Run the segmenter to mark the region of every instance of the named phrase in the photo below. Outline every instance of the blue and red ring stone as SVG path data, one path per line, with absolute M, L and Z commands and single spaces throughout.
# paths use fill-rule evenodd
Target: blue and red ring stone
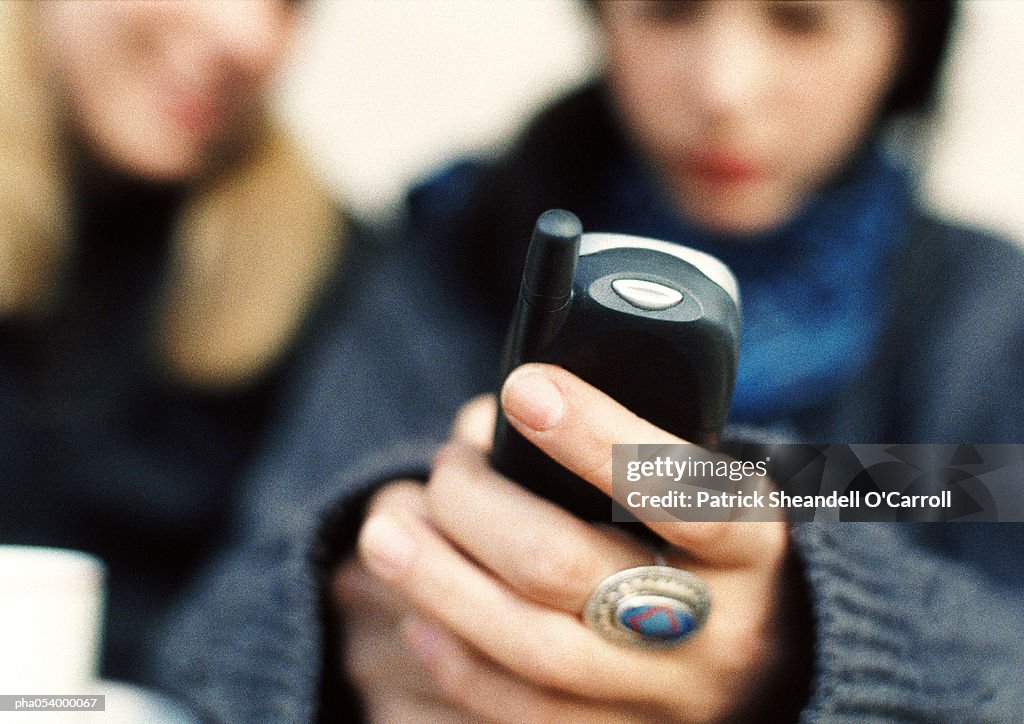
M 622 571 L 605 579 L 595 590 L 584 612 L 584 618 L 588 625 L 610 641 L 625 645 L 658 648 L 672 647 L 688 639 L 703 626 L 710 612 L 710 597 L 704 583 L 695 575 L 686 571 L 665 566 L 646 566 Z

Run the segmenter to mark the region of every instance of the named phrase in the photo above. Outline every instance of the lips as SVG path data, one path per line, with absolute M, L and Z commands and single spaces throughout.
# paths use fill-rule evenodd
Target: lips
M 224 122 L 226 114 L 226 106 L 215 93 L 190 90 L 178 84 L 168 84 L 165 88 L 164 95 L 168 114 L 174 123 L 190 135 L 207 138 L 214 135 Z
M 679 159 L 675 169 L 679 174 L 698 182 L 711 185 L 724 186 L 748 184 L 757 181 L 767 173 L 762 166 L 747 155 L 728 150 L 706 150 L 700 152 L 686 155 Z

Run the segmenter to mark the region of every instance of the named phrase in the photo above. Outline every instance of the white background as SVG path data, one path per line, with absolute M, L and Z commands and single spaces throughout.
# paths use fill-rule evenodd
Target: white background
M 333 188 L 361 213 L 374 214 L 389 210 L 409 181 L 454 154 L 488 147 L 505 138 L 542 102 L 580 79 L 592 68 L 595 53 L 585 14 L 574 0 L 313 0 L 294 61 L 284 76 L 280 103 L 284 116 L 313 156 Z M 944 99 L 925 165 L 924 186 L 927 199 L 945 215 L 971 220 L 1024 240 L 1024 56 L 1019 45 L 1024 36 L 1024 3 L 1013 0 L 967 0 L 946 79 Z

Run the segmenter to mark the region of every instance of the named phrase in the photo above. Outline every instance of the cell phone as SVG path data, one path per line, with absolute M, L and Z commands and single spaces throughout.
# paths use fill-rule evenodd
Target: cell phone
M 725 422 L 732 397 L 739 351 L 740 320 L 738 283 L 729 269 L 713 256 L 670 242 L 619 234 L 583 233 L 581 222 L 572 212 L 556 209 L 543 213 L 536 222 L 526 260 L 517 303 L 502 355 L 500 381 L 522 363 L 534 361 L 557 364 L 598 388 L 642 418 L 690 442 L 713 447 Z M 499 410 L 491 462 L 499 472 L 588 521 L 612 521 L 613 504 L 606 495 L 563 468 L 520 435 Z

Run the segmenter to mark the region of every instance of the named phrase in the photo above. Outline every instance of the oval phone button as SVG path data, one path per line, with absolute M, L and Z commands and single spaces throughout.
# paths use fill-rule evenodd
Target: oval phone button
M 638 308 L 650 311 L 657 311 L 671 308 L 680 302 L 683 297 L 682 293 L 670 287 L 651 281 L 635 279 L 617 279 L 611 282 L 612 288 L 618 296 L 630 304 Z

